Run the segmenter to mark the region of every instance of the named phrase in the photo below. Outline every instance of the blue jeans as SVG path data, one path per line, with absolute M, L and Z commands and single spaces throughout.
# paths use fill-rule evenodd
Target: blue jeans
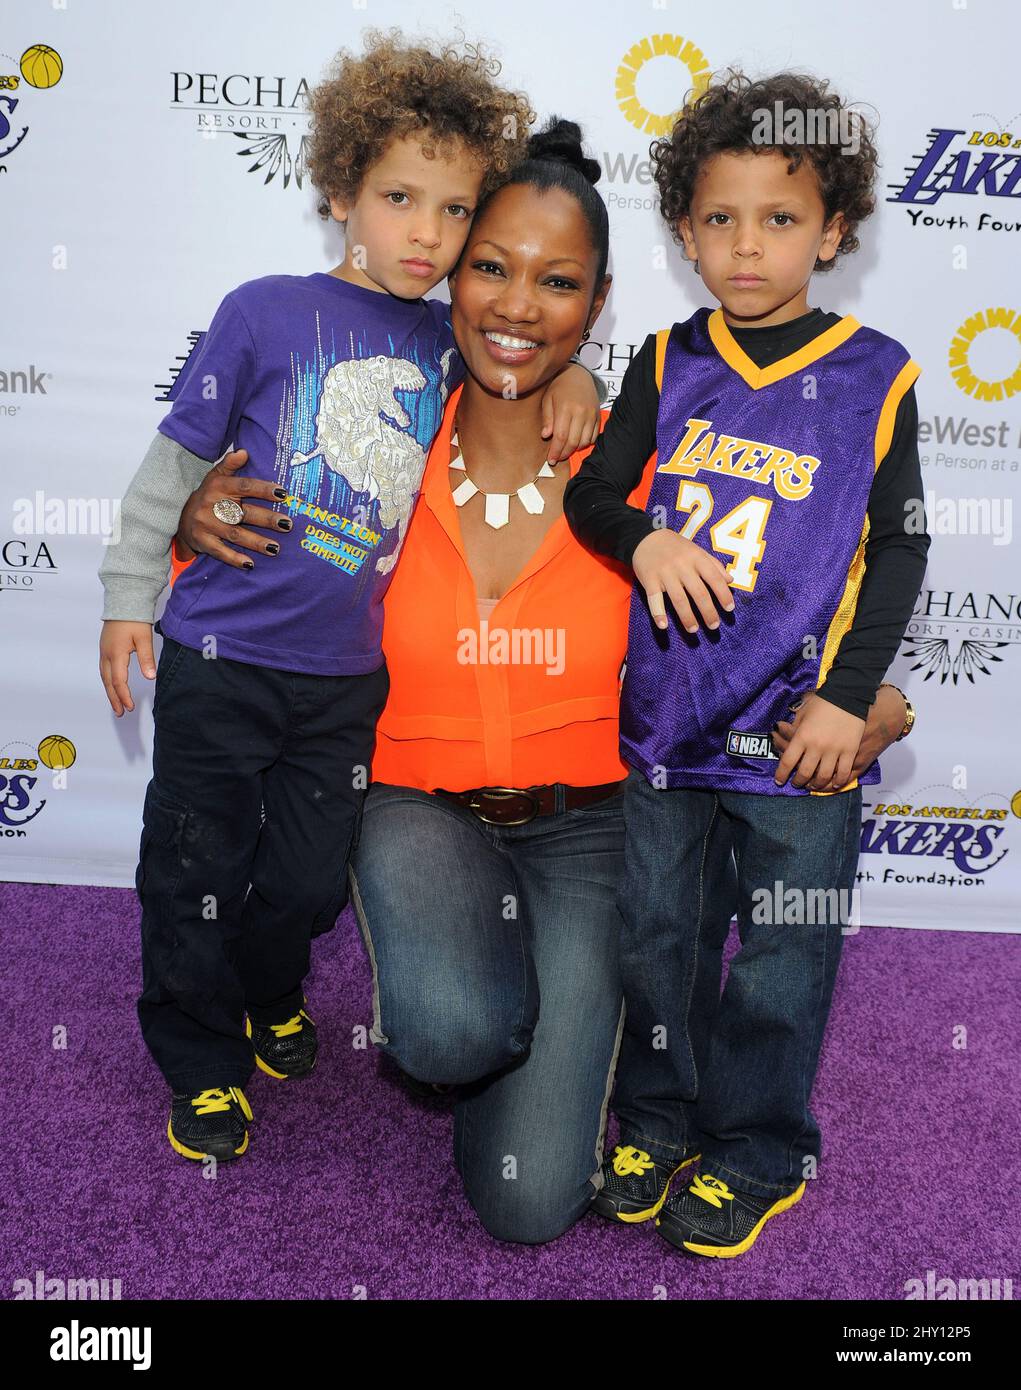
M 598 1186 L 609 1092 L 620 1034 L 622 1004 L 618 968 L 619 917 L 615 900 L 623 859 L 622 794 L 578 810 L 556 812 L 516 827 L 487 826 L 465 808 L 419 790 L 376 783 L 366 795 L 360 842 L 351 866 L 352 895 L 374 971 L 374 1042 L 406 1072 L 422 1081 L 463 1084 L 455 1109 L 455 1159 L 470 1201 L 489 1233 L 503 1240 L 537 1244 L 557 1237 L 585 1212 Z
M 643 1148 L 664 1163 L 677 1162 L 686 1149 L 701 1149 L 704 1168 L 736 1187 L 767 1196 L 787 1195 L 815 1170 L 808 1159 L 818 1160 L 821 1134 L 808 1105 L 841 953 L 842 927 L 858 861 L 861 790 L 823 797 L 654 789 L 641 774 L 632 771 L 625 788 L 626 864 L 619 900 L 625 923 L 620 954 L 628 1021 L 618 1068 L 615 1105 L 623 1141 Z M 706 948 L 715 951 L 719 894 L 730 897 L 726 880 L 714 879 L 713 864 L 720 864 L 720 836 L 733 843 L 738 883 L 738 920 L 741 942 L 707 1037 L 705 1011 L 691 1008 L 705 993 L 698 984 Z

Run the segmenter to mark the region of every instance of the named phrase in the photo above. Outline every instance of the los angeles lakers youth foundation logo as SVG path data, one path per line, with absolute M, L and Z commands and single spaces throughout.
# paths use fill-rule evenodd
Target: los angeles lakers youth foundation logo
M 77 749 L 69 737 L 59 733 L 51 733 L 43 737 L 37 744 L 21 739 L 10 739 L 0 745 L 0 840 L 26 838 L 27 828 L 48 804 L 51 792 L 63 792 L 69 784 L 67 773 L 77 760 Z
M 3 162 L 24 142 L 29 130 L 26 118 L 33 102 L 32 91 L 48 91 L 59 83 L 63 74 L 63 62 L 58 52 L 46 43 L 34 43 L 24 50 L 18 59 L 6 53 L 0 53 L 0 173 L 7 173 L 7 166 Z

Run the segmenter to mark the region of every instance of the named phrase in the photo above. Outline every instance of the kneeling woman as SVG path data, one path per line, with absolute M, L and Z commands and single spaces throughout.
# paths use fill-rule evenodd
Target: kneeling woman
M 454 1156 L 469 1199 L 488 1231 L 503 1240 L 534 1243 L 554 1239 L 585 1213 L 599 1185 L 607 1106 L 623 1018 L 617 959 L 621 920 L 614 900 L 623 868 L 622 780 L 628 771 L 618 756 L 618 695 L 632 585 L 630 572 L 583 549 L 567 529 L 561 497 L 587 451 L 554 468 L 546 466 L 540 402 L 543 389 L 588 335 L 609 289 L 607 214 L 593 186 L 599 166 L 582 155 L 577 128 L 560 122 L 532 140 L 530 159 L 480 208 L 451 286 L 453 326 L 468 371 L 463 387 L 451 396 L 428 461 L 418 504 L 386 602 L 384 646 L 391 679 L 352 873 L 354 901 L 374 970 L 374 1041 L 408 1074 L 425 1082 L 456 1085 Z M 697 1055 L 720 994 L 721 957 L 733 900 L 729 845 L 716 841 L 706 870 L 711 904 L 692 1004 L 692 1036 Z M 220 478 L 214 471 L 186 509 L 181 533 L 203 547 L 188 522 L 200 518 L 206 536 Z M 878 709 L 863 739 L 862 768 L 886 745 Z M 653 462 L 631 501 L 643 505 Z

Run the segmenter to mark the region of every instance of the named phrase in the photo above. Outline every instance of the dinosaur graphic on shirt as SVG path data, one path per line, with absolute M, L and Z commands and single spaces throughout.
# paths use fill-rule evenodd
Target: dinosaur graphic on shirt
M 307 453 L 295 451 L 290 458 L 291 468 L 321 456 L 329 469 L 343 477 L 354 492 L 367 493 L 370 501 L 378 499 L 380 525 L 386 530 L 398 525 L 398 542 L 393 552 L 376 560 L 376 570 L 384 574 L 393 568 L 400 553 L 424 469 L 427 453 L 410 432 L 411 419 L 394 392 L 419 392 L 427 386 L 427 378 L 414 362 L 399 357 L 376 356 L 339 362 L 330 367 L 324 378 L 316 417 L 314 447 Z M 455 351 L 445 351 L 442 360 L 441 400 L 445 400 L 448 368 Z

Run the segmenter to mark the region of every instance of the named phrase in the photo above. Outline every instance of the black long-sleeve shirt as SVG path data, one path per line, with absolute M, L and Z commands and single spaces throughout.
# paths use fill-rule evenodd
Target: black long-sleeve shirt
M 818 694 L 846 711 L 864 719 L 901 642 L 923 579 L 930 538 L 925 531 L 907 531 L 908 507 L 921 505 L 923 493 L 917 445 L 917 401 L 912 387 L 900 402 L 889 449 L 877 468 L 868 503 L 869 531 L 865 547 L 865 570 L 854 617 Z M 618 397 L 598 442 L 564 492 L 564 509 L 573 533 L 589 548 L 630 565 L 635 548 L 655 528 L 652 516 L 627 504 L 626 498 L 636 488 L 655 448 L 659 395 L 655 374 L 655 335 L 649 336 L 626 370 Z M 816 310 L 783 324 L 769 327 L 730 329 L 740 346 L 761 369 L 793 353 L 841 320 L 839 315 Z

